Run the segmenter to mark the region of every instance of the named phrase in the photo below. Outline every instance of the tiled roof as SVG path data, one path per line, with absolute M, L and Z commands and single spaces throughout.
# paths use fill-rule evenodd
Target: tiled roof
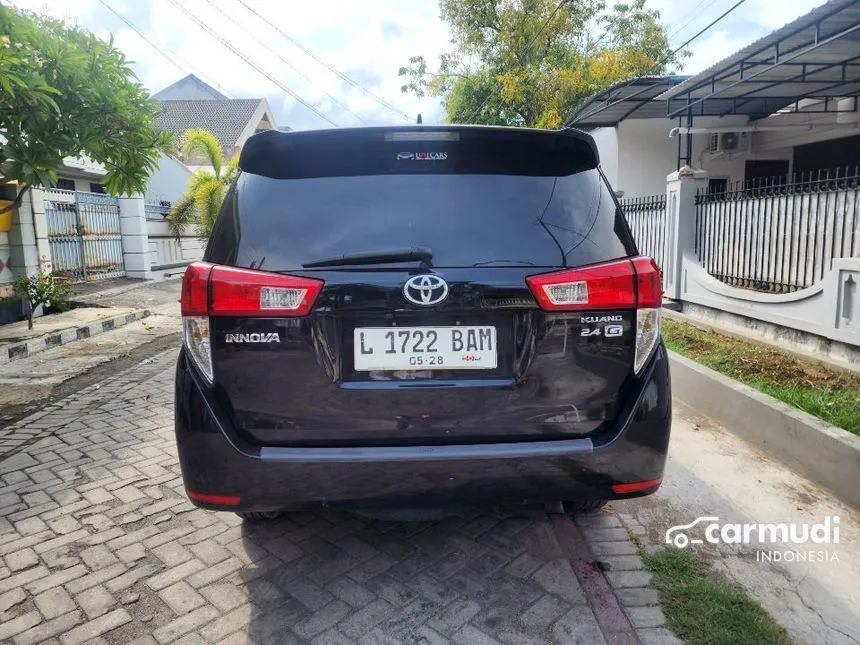
M 172 100 L 158 101 L 161 111 L 157 118 L 158 126 L 174 134 L 178 140 L 189 128 L 203 128 L 215 135 L 224 150 L 229 151 L 233 148 L 254 113 L 263 99 L 226 99 L 224 100 Z
M 199 79 L 194 74 L 190 74 L 154 94 L 152 97 L 157 100 L 175 100 L 186 99 L 191 100 L 202 99 L 225 100 L 229 98 L 211 86 Z

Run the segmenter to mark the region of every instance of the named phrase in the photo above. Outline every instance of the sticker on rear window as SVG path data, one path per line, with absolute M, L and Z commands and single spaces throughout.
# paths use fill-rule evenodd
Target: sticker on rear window
M 416 160 L 420 161 L 435 160 L 446 160 L 448 156 L 446 152 L 435 152 L 423 151 L 421 152 L 398 152 L 396 156 L 397 160 Z

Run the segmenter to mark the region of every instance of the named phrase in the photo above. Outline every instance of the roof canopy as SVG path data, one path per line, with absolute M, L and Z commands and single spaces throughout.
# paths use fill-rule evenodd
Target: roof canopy
M 689 76 L 667 76 L 663 77 L 642 77 L 617 83 L 592 97 L 579 107 L 565 125 L 585 128 L 615 126 L 622 120 L 630 118 L 656 118 L 665 117 L 667 109 L 667 102 L 653 100 L 668 89 L 690 78 Z
M 860 96 L 860 0 L 831 0 L 830 1 L 689 79 L 666 90 L 657 99 L 668 103 L 668 117 L 687 116 L 745 114 L 755 118 L 767 116 L 806 99 L 823 99 L 825 112 L 835 98 Z
M 753 119 L 765 117 L 791 106 L 806 112 L 834 112 L 840 110 L 833 99 L 855 97 L 851 111 L 857 110 L 856 96 L 860 96 L 860 0 L 831 0 L 823 5 L 694 76 L 643 77 L 619 83 L 591 98 L 575 112 L 565 125 L 583 128 L 613 126 L 627 118 L 643 118 L 745 115 Z M 809 108 L 806 99 L 819 99 L 819 107 Z

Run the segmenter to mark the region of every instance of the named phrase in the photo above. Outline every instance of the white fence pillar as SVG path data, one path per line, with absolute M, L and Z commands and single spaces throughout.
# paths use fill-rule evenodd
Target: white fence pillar
M 152 275 L 149 245 L 147 231 L 144 201 L 142 196 L 119 198 L 120 222 L 124 263 L 127 276 L 142 279 L 151 279 Z
M 44 202 L 45 192 L 40 189 L 32 189 L 28 194 L 32 215 L 33 233 L 35 237 L 34 242 L 36 249 L 38 260 L 38 269 L 45 272 L 49 272 L 53 269 L 51 252 L 49 240 L 49 232 L 45 207 Z
M 682 257 L 685 252 L 692 252 L 695 246 L 696 226 L 696 210 L 695 199 L 697 191 L 705 188 L 707 180 L 707 172 L 687 167 L 667 175 L 667 228 L 666 255 L 663 268 L 663 282 L 665 297 L 675 300 L 681 300 Z
M 35 275 L 40 269 L 49 270 L 51 257 L 47 236 L 47 227 L 45 219 L 41 189 L 31 189 L 24 194 L 21 203 L 13 217 L 12 228 L 9 233 L 9 239 L 12 268 L 12 272 L 16 275 Z M 37 214 L 40 216 L 39 226 L 36 225 Z

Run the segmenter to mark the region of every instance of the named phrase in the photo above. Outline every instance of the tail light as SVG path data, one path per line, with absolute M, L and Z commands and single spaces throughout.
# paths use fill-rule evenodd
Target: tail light
M 659 271 L 653 259 L 644 257 L 617 260 L 604 263 L 527 277 L 526 281 L 541 309 L 548 312 L 593 311 L 631 309 L 636 309 L 636 338 L 634 362 L 634 373 L 639 373 L 656 347 L 660 333 L 660 307 L 662 303 L 662 286 Z
M 213 380 L 209 318 L 218 316 L 269 317 L 299 317 L 307 315 L 311 310 L 325 283 L 321 280 L 218 265 L 202 262 L 189 264 L 183 277 L 180 302 L 183 320 L 184 342 L 191 358 L 210 384 Z
M 651 258 L 645 257 L 637 257 L 631 261 L 636 273 L 637 293 L 637 303 L 636 348 L 634 360 L 634 371 L 637 375 L 644 366 L 651 355 L 659 340 L 660 334 L 660 310 L 663 294 L 661 276 L 655 261 Z

